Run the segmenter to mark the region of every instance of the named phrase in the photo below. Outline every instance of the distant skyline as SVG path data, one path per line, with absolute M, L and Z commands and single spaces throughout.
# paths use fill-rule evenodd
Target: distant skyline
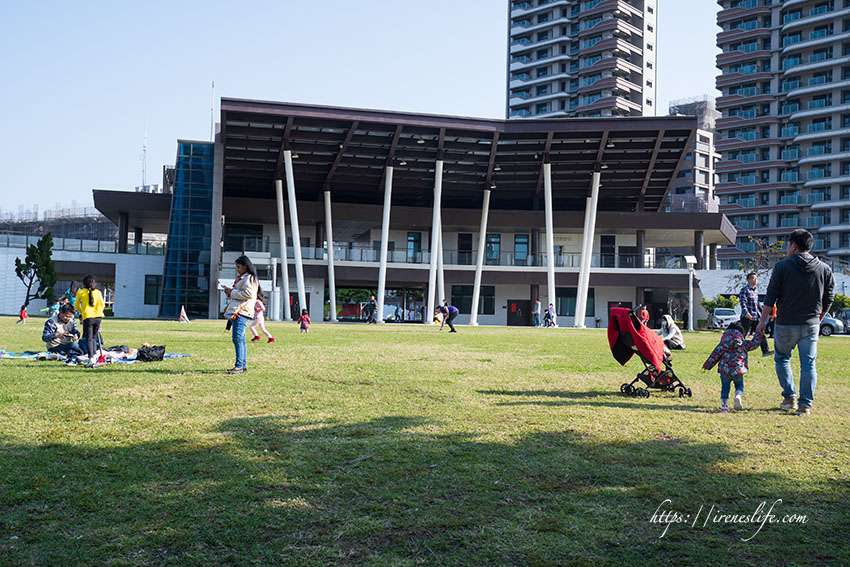
M 507 3 L 501 0 L 432 1 L 424 4 L 410 0 L 366 0 L 356 3 L 328 0 L 321 2 L 148 2 L 141 4 L 94 2 L 3 3 L 0 7 L 0 99 L 4 113 L 0 137 L 0 211 L 7 213 L 37 205 L 40 211 L 76 201 L 79 206 L 90 206 L 92 188 L 131 190 L 142 183 L 142 149 L 147 116 L 147 183 L 160 183 L 162 166 L 174 163 L 177 139 L 209 140 L 211 85 L 215 79 L 215 121 L 220 96 L 494 118 L 504 118 L 507 44 Z M 666 115 L 669 101 L 708 94 L 714 97 L 717 2 L 658 0 L 658 115 Z

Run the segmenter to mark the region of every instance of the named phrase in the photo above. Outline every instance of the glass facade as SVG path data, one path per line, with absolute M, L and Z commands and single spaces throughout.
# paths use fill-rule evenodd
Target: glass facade
M 179 142 L 175 171 L 175 180 L 162 287 L 162 297 L 160 305 L 160 317 L 178 317 L 182 305 L 190 317 L 207 317 L 210 287 L 210 262 L 214 156 L 214 144 L 207 142 Z

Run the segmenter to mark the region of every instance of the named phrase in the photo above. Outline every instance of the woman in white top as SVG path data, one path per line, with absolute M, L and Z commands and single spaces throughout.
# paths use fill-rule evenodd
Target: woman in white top
M 256 269 L 250 259 L 243 255 L 235 260 L 236 271 L 238 275 L 232 287 L 225 287 L 223 291 L 230 298 L 224 317 L 230 319 L 232 338 L 235 347 L 236 359 L 235 366 L 226 373 L 233 374 L 243 373 L 247 371 L 247 348 L 245 340 L 245 328 L 253 319 L 255 311 L 255 302 L 258 295 L 259 285 Z
M 666 314 L 662 316 L 661 329 L 657 332 L 662 338 L 666 347 L 672 350 L 684 350 L 685 348 L 683 337 L 680 330 L 673 320 L 671 316 Z

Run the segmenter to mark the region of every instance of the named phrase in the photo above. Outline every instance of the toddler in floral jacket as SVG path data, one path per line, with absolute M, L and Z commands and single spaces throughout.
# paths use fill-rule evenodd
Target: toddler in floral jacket
M 757 334 L 750 340 L 746 340 L 743 328 L 738 321 L 730 324 L 722 336 L 720 341 L 703 365 L 704 370 L 709 370 L 717 365 L 721 380 L 721 412 L 729 412 L 728 399 L 731 383 L 735 384 L 736 390 L 734 401 L 735 410 L 743 410 L 742 400 L 744 385 L 744 374 L 748 372 L 748 352 L 759 347 L 763 339 L 763 334 Z

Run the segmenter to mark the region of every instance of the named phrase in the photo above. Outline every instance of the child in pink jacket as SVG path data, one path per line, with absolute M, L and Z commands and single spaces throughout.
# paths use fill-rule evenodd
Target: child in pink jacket
M 303 309 L 300 318 L 297 320 L 300 325 L 300 329 L 302 333 L 309 333 L 309 328 L 311 323 L 307 309 Z
M 260 336 L 256 329 L 258 327 L 268 338 L 268 343 L 273 343 L 275 340 L 271 333 L 266 330 L 264 323 L 264 315 L 265 307 L 262 299 L 262 295 L 259 295 L 255 303 L 255 308 L 253 320 L 250 326 L 250 329 L 254 336 L 250 341 L 260 341 Z

